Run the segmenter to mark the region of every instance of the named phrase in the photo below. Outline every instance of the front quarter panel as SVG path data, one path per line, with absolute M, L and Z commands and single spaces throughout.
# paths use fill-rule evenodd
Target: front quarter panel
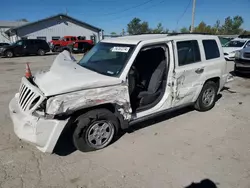
M 107 87 L 103 87 L 78 91 L 49 98 L 47 102 L 47 111 L 46 113 L 50 115 L 69 114 L 82 109 L 90 107 L 94 107 L 103 104 L 115 104 L 120 106 L 119 111 L 124 118 L 124 120 L 130 120 L 132 111 L 130 105 L 130 100 L 128 90 L 128 86 L 125 84 L 121 84 L 119 85 L 111 86 Z

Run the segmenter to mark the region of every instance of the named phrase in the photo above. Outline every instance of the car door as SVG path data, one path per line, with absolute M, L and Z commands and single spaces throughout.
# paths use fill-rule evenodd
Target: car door
M 18 41 L 15 45 L 14 50 L 13 48 L 14 54 L 18 55 L 22 55 L 25 54 L 25 50 L 26 46 L 25 40 L 22 40 Z
M 194 98 L 196 95 L 197 91 L 201 89 L 203 83 L 204 77 L 205 65 L 202 60 L 200 48 L 201 44 L 196 40 L 178 40 L 174 42 L 175 54 L 175 68 L 173 76 L 173 107 L 175 106 L 184 105 L 188 103 L 193 102 Z
M 27 40 L 26 43 L 25 54 L 36 54 L 38 49 L 37 48 L 36 40 Z

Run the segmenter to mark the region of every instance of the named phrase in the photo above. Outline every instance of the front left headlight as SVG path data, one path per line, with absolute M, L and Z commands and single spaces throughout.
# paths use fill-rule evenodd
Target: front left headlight
M 0 48 L 0 52 L 4 51 L 4 48 Z
M 238 58 L 240 57 L 240 51 L 236 51 L 235 53 L 235 57 Z

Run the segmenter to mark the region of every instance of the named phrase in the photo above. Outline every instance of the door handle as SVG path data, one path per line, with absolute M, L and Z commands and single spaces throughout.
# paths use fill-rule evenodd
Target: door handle
M 200 74 L 204 72 L 204 68 L 199 68 L 194 71 L 198 74 Z

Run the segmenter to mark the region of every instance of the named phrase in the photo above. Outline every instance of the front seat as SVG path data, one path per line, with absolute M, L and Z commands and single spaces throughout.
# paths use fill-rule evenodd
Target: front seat
M 161 90 L 160 90 L 163 79 L 166 71 L 166 67 L 167 63 L 165 58 L 164 58 L 157 67 L 154 71 L 150 79 L 145 91 L 141 91 L 138 96 L 139 102 L 139 107 L 147 105 L 155 101 L 161 93 Z

